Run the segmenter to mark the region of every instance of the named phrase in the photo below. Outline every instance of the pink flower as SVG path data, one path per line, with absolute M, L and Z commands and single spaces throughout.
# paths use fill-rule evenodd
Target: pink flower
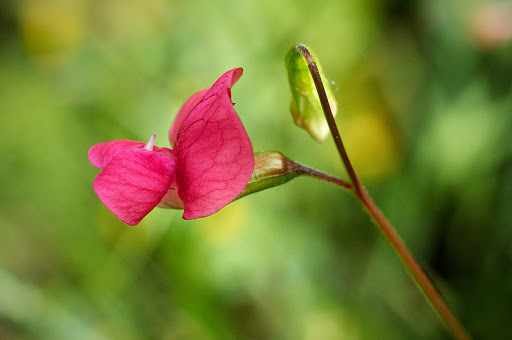
M 94 180 L 93 188 L 100 199 L 110 211 L 127 224 L 136 225 L 152 210 L 157 206 L 168 208 L 184 208 L 183 219 L 192 219 L 206 217 L 218 211 L 238 196 L 249 180 L 254 168 L 254 162 L 252 144 L 231 102 L 231 86 L 242 76 L 242 68 L 235 68 L 225 73 L 209 88 L 194 94 L 181 108 L 169 132 L 169 137 L 173 149 L 154 147 L 156 135 L 152 135 L 148 143 L 126 140 L 117 140 L 97 144 L 90 148 L 88 155 L 93 166 L 103 169 Z

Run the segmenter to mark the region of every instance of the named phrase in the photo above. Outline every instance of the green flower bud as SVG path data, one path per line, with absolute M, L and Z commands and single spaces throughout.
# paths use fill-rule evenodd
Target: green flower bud
M 254 170 L 249 182 L 237 198 L 239 198 L 266 189 L 286 183 L 301 174 L 297 170 L 297 164 L 287 159 L 284 155 L 279 152 L 270 151 L 272 152 L 259 152 L 254 154 Z
M 321 143 L 326 139 L 329 134 L 329 128 L 325 120 L 325 118 L 316 88 L 308 67 L 308 63 L 302 54 L 299 48 L 300 45 L 295 45 L 287 53 L 285 60 L 292 97 L 290 109 L 294 120 L 297 126 L 304 128 L 315 140 Z M 310 50 L 313 59 L 317 66 L 325 88 L 327 96 L 333 115 L 336 116 L 337 110 L 337 103 L 333 94 L 331 87 L 326 80 L 321 67 L 313 52 Z

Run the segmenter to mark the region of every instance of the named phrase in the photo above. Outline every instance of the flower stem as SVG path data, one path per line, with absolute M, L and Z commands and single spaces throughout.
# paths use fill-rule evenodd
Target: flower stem
M 343 188 L 347 190 L 351 190 L 353 185 L 343 180 L 328 174 L 321 171 L 316 170 L 287 158 L 286 160 L 289 168 L 293 169 L 294 172 L 316 178 L 335 185 Z
M 364 207 L 376 226 L 378 227 L 418 286 L 440 317 L 451 331 L 455 339 L 464 340 L 470 340 L 470 336 L 454 315 L 444 299 L 433 283 L 420 266 L 393 228 L 373 201 L 362 184 L 353 167 L 346 152 L 335 121 L 331 111 L 325 90 L 317 67 L 308 49 L 305 45 L 297 45 L 296 47 L 302 53 L 306 60 L 317 90 L 326 119 L 338 151 L 353 185 L 353 193 Z

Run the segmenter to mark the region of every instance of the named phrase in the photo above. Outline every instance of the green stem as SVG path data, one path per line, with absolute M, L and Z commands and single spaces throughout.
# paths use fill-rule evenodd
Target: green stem
M 442 296 L 433 283 L 423 270 L 400 238 L 373 201 L 359 179 L 348 157 L 330 108 L 326 93 L 317 67 L 307 47 L 303 45 L 297 45 L 296 48 L 302 53 L 306 60 L 317 90 L 326 119 L 335 143 L 341 158 L 353 185 L 353 192 L 375 224 L 383 234 L 398 256 L 409 273 L 415 281 L 427 299 L 450 330 L 455 338 L 461 340 L 468 340 L 472 338 L 457 319 Z

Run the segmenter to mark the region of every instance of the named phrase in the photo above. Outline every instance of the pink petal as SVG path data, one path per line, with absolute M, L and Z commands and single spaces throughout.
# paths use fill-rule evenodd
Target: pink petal
M 252 144 L 239 118 L 234 109 L 231 100 L 230 88 L 242 74 L 242 68 L 237 68 L 227 72 L 208 90 L 183 121 L 175 139 L 175 150 L 178 160 L 178 166 L 176 175 L 178 194 L 184 204 L 183 219 L 191 219 L 203 217 L 213 214 L 232 201 L 244 188 L 253 172 L 254 162 Z
M 174 179 L 176 167 L 176 159 L 162 154 L 139 148 L 133 148 L 115 155 L 97 176 L 93 184 L 93 188 L 100 199 L 111 212 L 124 222 L 131 225 L 136 225 L 159 203 L 167 192 Z
M 130 149 L 136 147 L 143 147 L 145 143 L 135 141 L 127 140 L 115 140 L 97 144 L 91 147 L 88 152 L 89 161 L 90 161 L 92 165 L 98 168 L 103 168 L 109 163 L 111 159 L 119 153 Z
M 144 148 L 145 143 L 135 141 L 127 140 L 115 140 L 97 144 L 91 147 L 88 152 L 88 156 L 90 161 L 92 165 L 98 168 L 104 168 L 111 160 L 115 156 L 119 153 L 135 148 Z M 159 153 L 164 154 L 170 157 L 174 157 L 172 150 L 168 148 L 164 148 L 154 147 L 152 151 Z
M 192 110 L 202 99 L 205 95 L 211 88 L 208 88 L 203 90 L 196 93 L 188 99 L 179 111 L 174 121 L 169 133 L 169 139 L 172 147 L 174 148 L 177 135 L 181 127 L 183 122 L 188 115 Z

